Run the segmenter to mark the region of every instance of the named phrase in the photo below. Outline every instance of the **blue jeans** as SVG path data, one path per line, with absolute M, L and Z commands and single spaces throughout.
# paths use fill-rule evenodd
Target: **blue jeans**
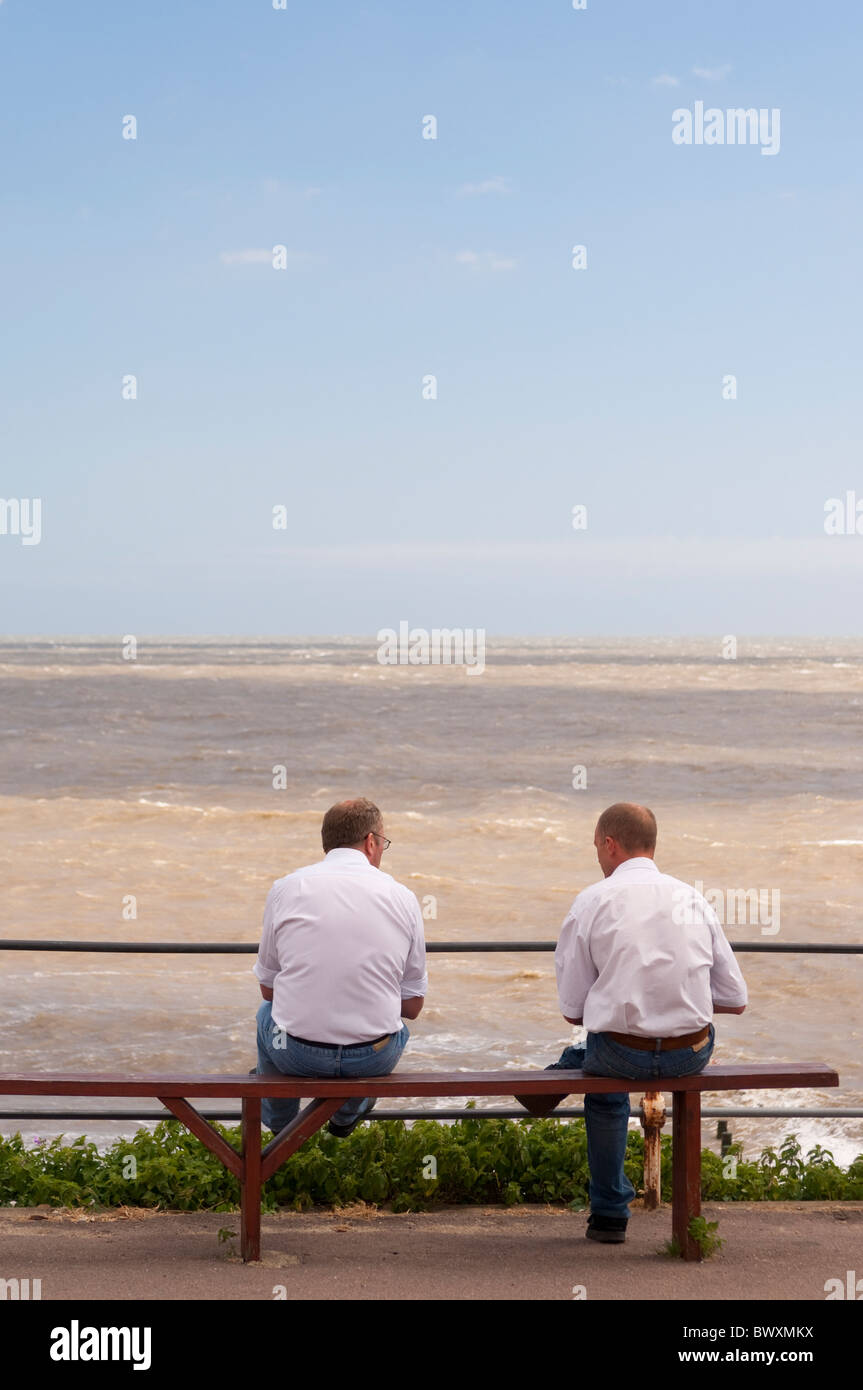
M 393 1071 L 410 1036 L 407 1027 L 403 1025 L 399 1033 L 393 1034 L 389 1042 L 377 1051 L 369 1044 L 354 1046 L 313 1047 L 296 1041 L 272 1020 L 271 1001 L 265 1001 L 257 1012 L 257 1074 L 329 1078 L 350 1078 L 386 1075 Z M 296 1117 L 300 1106 L 299 1098 L 264 1098 L 262 1104 L 262 1121 L 275 1134 Z M 346 1125 L 369 1108 L 370 1099 L 357 1097 L 349 1099 L 331 1118 L 337 1124 Z
M 624 1172 L 630 1106 L 628 1092 L 585 1095 L 585 1115 L 590 1176 L 589 1195 L 591 1213 L 598 1216 L 625 1219 L 629 1217 L 629 1202 L 635 1197 L 635 1190 Z M 555 1067 L 582 1069 L 589 1075 L 639 1079 L 645 1082 L 658 1082 L 661 1078 L 696 1074 L 706 1066 L 713 1052 L 716 1031 L 711 1023 L 708 1041 L 697 1051 L 690 1047 L 658 1052 L 643 1051 L 620 1044 L 604 1033 L 588 1033 L 586 1046 L 566 1047 Z

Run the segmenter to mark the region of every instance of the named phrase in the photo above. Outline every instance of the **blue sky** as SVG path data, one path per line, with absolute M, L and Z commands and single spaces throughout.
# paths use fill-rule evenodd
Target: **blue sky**
M 478 0 L 425 4 L 242 0 L 69 5 L 0 0 L 2 427 L 1 497 L 42 499 L 41 543 L 0 534 L 3 631 L 18 633 L 371 633 L 400 621 L 510 633 L 862 633 L 863 536 L 824 536 L 824 501 L 863 486 L 860 439 L 860 10 L 850 3 L 667 4 Z M 781 149 L 771 158 L 754 146 L 675 146 L 671 112 L 695 105 L 780 109 Z M 571 529 L 573 504 L 588 506 L 588 530 Z M 572 245 L 587 246 L 587 270 L 571 269 Z M 722 377 L 737 376 L 737 400 L 722 400 Z M 273 530 L 272 507 L 288 506 L 288 528 Z M 137 377 L 137 400 L 121 399 L 124 375 Z M 273 246 L 287 247 L 288 269 L 272 269 Z M 422 139 L 422 118 L 435 115 L 439 138 Z M 437 400 L 421 398 L 425 375 L 437 376 Z M 137 118 L 137 140 L 121 138 L 125 115 Z

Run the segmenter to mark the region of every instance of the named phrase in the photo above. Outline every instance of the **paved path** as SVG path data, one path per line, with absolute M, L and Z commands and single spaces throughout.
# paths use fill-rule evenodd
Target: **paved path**
M 243 1266 L 235 1252 L 239 1241 L 218 1242 L 220 1227 L 239 1232 L 238 1215 L 113 1212 L 93 1216 L 78 1212 L 0 1208 L 0 1278 L 42 1278 L 42 1300 L 125 1299 L 272 1300 L 275 1286 L 283 1285 L 288 1299 L 461 1300 L 571 1300 L 574 1286 L 583 1286 L 587 1299 L 725 1300 L 825 1300 L 825 1281 L 854 1271 L 863 1280 L 863 1202 L 705 1204 L 704 1216 L 715 1221 L 727 1243 L 719 1255 L 698 1265 L 669 1260 L 658 1253 L 670 1233 L 670 1212 L 633 1211 L 625 1246 L 600 1246 L 584 1239 L 585 1215 L 554 1208 L 455 1208 L 427 1214 L 393 1215 L 359 1207 L 333 1213 L 264 1215 L 262 1264 Z

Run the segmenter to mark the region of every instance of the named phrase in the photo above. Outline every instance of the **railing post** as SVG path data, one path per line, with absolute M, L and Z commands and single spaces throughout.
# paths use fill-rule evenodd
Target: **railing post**
M 661 1132 L 665 1122 L 666 1114 L 663 1093 L 656 1091 L 647 1091 L 642 1098 L 640 1120 L 644 1133 L 644 1209 L 649 1210 L 656 1210 L 661 1204 Z

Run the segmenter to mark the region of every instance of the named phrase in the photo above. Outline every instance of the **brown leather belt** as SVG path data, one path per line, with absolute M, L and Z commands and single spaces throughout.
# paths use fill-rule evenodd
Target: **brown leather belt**
M 380 1047 L 391 1039 L 394 1034 L 387 1034 L 366 1042 L 360 1042 L 349 1044 L 339 1044 L 309 1040 L 291 1035 L 292 1040 L 305 1045 L 328 1050 L 336 1050 L 340 1047 L 345 1048 L 355 1048 L 371 1046 L 377 1047 L 380 1051 Z
M 667 1038 L 647 1038 L 642 1036 L 613 1032 L 609 1032 L 605 1035 L 621 1044 L 638 1050 L 654 1052 L 674 1050 L 689 1047 L 697 1047 L 707 1041 L 709 1037 L 709 1025 L 694 1033 Z

